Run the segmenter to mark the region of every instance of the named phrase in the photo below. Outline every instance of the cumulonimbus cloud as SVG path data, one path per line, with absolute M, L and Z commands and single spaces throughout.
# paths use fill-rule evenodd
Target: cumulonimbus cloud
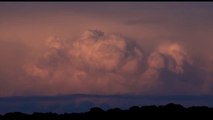
M 135 77 L 132 76 L 139 76 L 142 67 L 143 59 L 143 54 L 140 47 L 134 42 L 120 35 L 114 34 L 107 34 L 101 31 L 97 30 L 88 30 L 82 34 L 80 38 L 75 40 L 71 42 L 55 37 L 51 37 L 46 40 L 46 51 L 38 61 L 29 65 L 26 70 L 30 75 L 42 80 L 43 82 L 52 80 L 53 85 L 56 89 L 62 86 L 57 86 L 56 83 L 65 84 L 70 84 L 69 87 L 71 88 L 64 88 L 67 93 L 72 92 L 74 93 L 79 90 L 79 92 L 94 92 L 113 93 L 117 93 L 128 92 L 129 81 L 134 81 Z M 63 91 L 57 90 L 61 93 Z
M 154 91 L 158 93 L 158 91 L 164 92 L 166 86 L 174 86 L 176 89 L 178 84 L 183 85 L 185 83 L 180 80 L 173 81 L 177 78 L 184 79 L 188 76 L 184 72 L 186 66 L 192 66 L 191 60 L 186 50 L 183 45 L 177 42 L 163 42 L 157 46 L 155 48 L 146 58 L 141 48 L 136 42 L 118 34 L 108 34 L 98 30 L 88 30 L 81 35 L 78 39 L 72 40 L 71 41 L 56 37 L 51 37 L 46 40 L 46 50 L 43 55 L 40 56 L 36 62 L 31 63 L 27 65 L 26 70 L 29 76 L 40 81 L 36 88 L 45 89 L 43 94 L 70 94 L 74 93 L 111 94 L 123 94 L 127 93 L 144 94 L 148 94 Z M 167 78 L 171 79 L 168 83 Z M 165 70 L 168 77 L 165 76 Z M 43 84 L 43 88 L 39 87 Z M 191 84 L 192 88 L 194 84 Z M 190 81 L 193 83 L 193 80 Z
M 159 69 L 166 68 L 170 70 L 172 72 L 176 72 L 174 73 L 180 74 L 184 72 L 183 66 L 184 68 L 184 63 L 187 64 L 192 64 L 192 61 L 191 61 L 189 56 L 186 51 L 185 48 L 182 47 L 182 45 L 176 42 L 168 42 L 160 44 L 154 52 L 152 52 L 148 58 L 148 66 L 153 69 Z
M 170 42 L 166 41 L 168 42 L 163 42 L 157 46 L 156 47 L 149 55 L 147 59 L 147 66 L 148 66 L 146 70 L 142 75 L 138 84 L 144 88 L 139 90 L 156 94 L 182 94 L 180 95 L 187 94 L 193 95 L 196 94 L 209 94 L 211 90 L 211 80 L 208 80 L 206 76 L 208 76 L 202 69 L 195 65 L 193 60 L 192 60 L 190 55 L 187 52 L 186 48 L 181 44 L 177 42 Z

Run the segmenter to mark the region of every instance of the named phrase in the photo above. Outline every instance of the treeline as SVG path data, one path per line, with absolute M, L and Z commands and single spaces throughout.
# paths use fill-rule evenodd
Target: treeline
M 164 106 L 157 106 L 153 105 L 147 106 L 137 107 L 139 106 L 134 106 L 132 107 L 127 110 L 122 110 L 119 108 L 115 108 L 104 111 L 104 110 L 98 107 L 94 107 L 89 110 L 88 112 L 82 113 L 66 113 L 62 114 L 52 113 L 51 112 L 47 113 L 43 113 L 35 112 L 31 114 L 27 114 L 19 112 L 8 113 L 3 115 L 0 115 L 0 120 L 52 120 L 81 120 L 96 119 L 100 120 L 105 119 L 128 119 L 132 120 L 139 119 L 141 120 L 145 118 L 154 119 L 159 118 L 157 119 L 165 118 L 173 120 L 171 119 L 187 119 L 185 118 L 194 119 L 212 119 L 213 117 L 213 108 L 209 108 L 205 106 L 195 106 L 186 108 L 179 104 L 175 104 L 171 103 Z

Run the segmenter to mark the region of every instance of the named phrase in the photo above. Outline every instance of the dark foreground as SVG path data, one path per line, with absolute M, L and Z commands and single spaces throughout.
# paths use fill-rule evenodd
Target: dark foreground
M 163 118 L 172 119 L 212 119 L 213 117 L 213 108 L 209 108 L 205 106 L 195 106 L 186 108 L 181 105 L 171 103 L 164 106 L 154 106 L 156 105 L 137 107 L 139 106 L 134 106 L 130 108 L 127 110 L 122 110 L 118 108 L 116 108 L 110 109 L 105 111 L 100 108 L 96 107 L 90 109 L 90 111 L 83 113 L 66 113 L 62 114 L 52 113 L 41 113 L 35 112 L 32 114 L 27 114 L 19 112 L 8 113 L 3 115 L 0 115 L 0 120 L 38 120 L 42 119 L 47 120 L 85 120 L 96 119 L 100 120 L 105 119 L 129 119 L 131 120 L 148 118 L 151 119 L 159 119 Z

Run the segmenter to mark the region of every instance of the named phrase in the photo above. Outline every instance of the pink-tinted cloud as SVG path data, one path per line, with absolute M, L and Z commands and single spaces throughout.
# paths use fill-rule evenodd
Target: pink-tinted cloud
M 53 89 L 49 91 L 50 93 L 59 94 L 79 93 L 83 92 L 90 93 L 107 94 L 111 94 L 124 93 L 129 92 L 128 84 L 132 82 L 139 74 L 141 70 L 143 61 L 143 54 L 139 47 L 134 41 L 129 40 L 121 35 L 113 34 L 107 34 L 101 31 L 97 30 L 88 30 L 79 38 L 71 42 L 66 42 L 66 40 L 60 39 L 56 37 L 52 37 L 46 40 L 46 44 L 47 48 L 42 57 L 35 63 L 28 64 L 26 68 L 26 72 L 33 77 L 37 77 L 46 84 L 48 83 Z M 50 81 L 53 84 L 49 84 Z
M 195 60 L 191 59 L 192 57 L 189 53 L 188 55 L 187 49 L 181 44 L 177 42 L 164 42 L 166 43 L 159 44 L 159 46 L 152 52 L 148 58 L 148 66 L 149 66 L 142 76 L 142 80 L 144 78 L 148 80 L 145 85 L 151 86 L 149 90 L 155 93 L 160 94 L 195 94 L 199 95 L 204 94 L 210 94 L 211 89 L 212 77 L 209 76 L 208 73 L 195 63 Z M 156 90 L 161 90 L 159 91 Z
M 187 50 L 181 43 L 177 42 L 163 41 L 159 44 L 155 45 L 153 50 L 144 52 L 142 47 L 134 39 L 130 39 L 123 35 L 111 33 L 107 33 L 99 30 L 88 30 L 75 39 L 52 36 L 43 41 L 44 47 L 40 53 L 30 57 L 25 56 L 19 67 L 22 68 L 21 73 L 22 74 L 16 73 L 17 81 L 9 80 L 7 78 L 3 81 L 7 80 L 11 82 L 4 82 L 8 88 L 8 85 L 10 90 L 8 93 L 6 87 L 2 87 L 0 94 L 1 96 L 20 95 L 48 95 L 71 94 L 81 93 L 90 94 L 192 94 L 211 93 L 211 84 L 210 86 L 212 76 L 205 77 L 206 75 L 201 72 L 200 68 L 196 67 Z

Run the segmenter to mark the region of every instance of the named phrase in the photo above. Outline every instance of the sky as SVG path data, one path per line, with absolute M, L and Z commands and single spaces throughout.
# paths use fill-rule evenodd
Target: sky
M 212 53 L 213 49 L 213 26 L 212 22 L 213 18 L 213 2 L 0 2 L 0 92 L 0 97 L 27 96 L 52 96 L 76 94 L 117 95 L 143 95 L 160 96 L 197 95 L 202 96 L 209 95 L 213 95 L 213 57 Z

